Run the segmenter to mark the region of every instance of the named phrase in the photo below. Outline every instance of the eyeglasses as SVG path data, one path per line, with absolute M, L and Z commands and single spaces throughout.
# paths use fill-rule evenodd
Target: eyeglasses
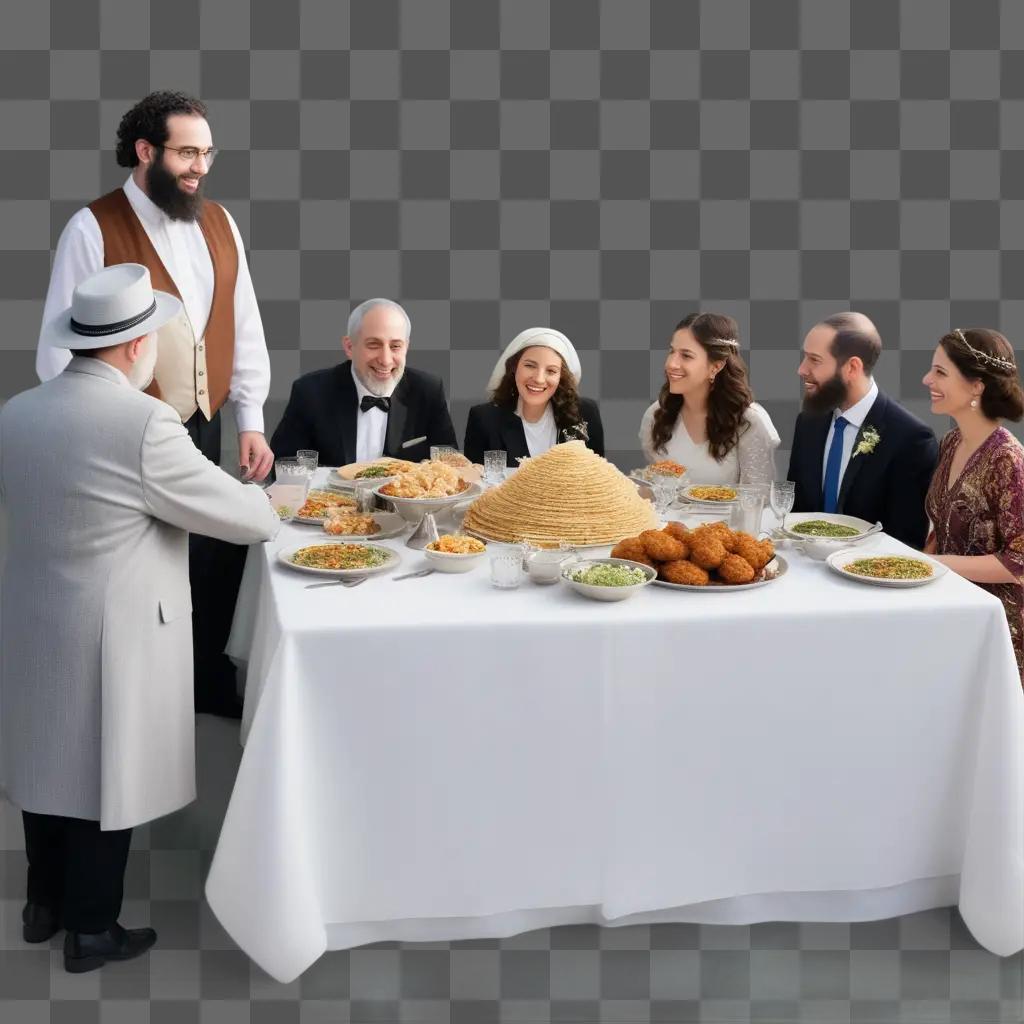
M 172 147 L 164 145 L 159 148 L 174 152 L 184 161 L 190 164 L 194 163 L 198 157 L 202 157 L 208 167 L 212 165 L 219 151 L 216 147 L 212 147 L 206 150 L 201 150 L 195 147 Z

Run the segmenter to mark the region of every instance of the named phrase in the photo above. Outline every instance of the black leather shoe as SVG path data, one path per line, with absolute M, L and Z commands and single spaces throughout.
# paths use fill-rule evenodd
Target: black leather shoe
M 22 917 L 23 921 L 23 940 L 28 943 L 42 943 L 47 941 L 55 935 L 61 928 L 59 914 L 47 907 L 31 903 L 27 903 L 23 909 Z
M 157 936 L 155 930 L 148 928 L 127 930 L 115 923 L 111 928 L 104 932 L 93 934 L 68 931 L 65 937 L 64 948 L 64 969 L 70 973 L 85 973 L 99 968 L 109 961 L 121 961 L 133 959 L 148 951 L 155 943 Z

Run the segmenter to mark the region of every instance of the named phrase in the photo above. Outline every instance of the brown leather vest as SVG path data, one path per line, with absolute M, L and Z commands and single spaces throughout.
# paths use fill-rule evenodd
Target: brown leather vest
M 211 307 L 204 337 L 195 341 L 194 365 L 187 368 L 195 377 L 195 405 L 209 417 L 217 412 L 228 396 L 233 368 L 235 335 L 234 297 L 238 266 L 238 252 L 228 218 L 222 206 L 206 200 L 199 223 L 210 253 L 214 274 L 214 283 Z M 90 204 L 89 208 L 96 218 L 102 234 L 105 266 L 128 262 L 140 263 L 148 268 L 154 288 L 181 298 L 179 291 L 157 253 L 122 188 L 118 188 Z M 159 362 L 156 377 L 148 392 L 161 398 Z

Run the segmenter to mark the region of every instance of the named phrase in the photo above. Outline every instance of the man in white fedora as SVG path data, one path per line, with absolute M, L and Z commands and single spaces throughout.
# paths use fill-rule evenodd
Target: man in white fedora
M 188 569 L 188 532 L 199 533 L 242 545 L 273 538 L 280 523 L 262 490 L 229 477 L 199 452 L 172 407 L 144 393 L 157 363 L 157 330 L 181 311 L 179 299 L 153 289 L 145 266 L 124 263 L 101 270 L 74 289 L 71 307 L 46 324 L 45 343 L 72 351 L 71 362 L 59 376 L 9 400 L 0 413 L 0 493 L 7 512 L 8 538 L 0 611 L 0 779 L 10 800 L 23 811 L 28 869 L 28 902 L 23 912 L 24 938 L 43 943 L 65 926 L 64 967 L 77 973 L 143 954 L 157 938 L 151 929 L 124 930 L 118 923 L 131 828 L 181 808 L 195 798 L 191 609 Z

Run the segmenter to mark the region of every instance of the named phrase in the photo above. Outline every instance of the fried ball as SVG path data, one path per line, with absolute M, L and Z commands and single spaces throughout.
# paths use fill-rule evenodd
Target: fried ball
M 759 542 L 759 546 L 761 547 L 764 564 L 762 568 L 772 561 L 775 556 L 774 546 L 771 540 L 767 538 Z
M 724 521 L 717 521 L 706 525 L 707 530 L 717 536 L 727 551 L 731 553 L 735 550 L 735 541 L 736 535 Z
M 721 541 L 718 537 L 705 533 L 699 537 L 692 537 L 690 543 L 690 560 L 703 569 L 710 570 L 717 569 L 726 556 L 727 552 Z
M 678 540 L 685 542 L 689 536 L 690 532 L 688 528 L 682 523 L 677 521 L 668 521 L 662 531 Z
M 687 585 L 704 586 L 709 583 L 709 574 L 698 566 L 687 560 L 674 560 L 662 564 L 659 569 L 659 576 L 668 582 Z
M 749 534 L 739 533 L 737 537 L 737 544 L 734 553 L 745 559 L 758 573 L 770 561 L 774 553 L 769 540 L 767 550 L 764 546 L 764 542 L 759 542 Z
M 717 571 L 721 579 L 728 584 L 743 584 L 752 582 L 757 574 L 751 564 L 738 554 L 727 554 Z
M 611 549 L 610 557 L 619 558 L 630 560 L 636 560 L 641 557 L 646 558 L 646 552 L 643 544 L 639 537 L 630 537 L 622 540 Z
M 647 530 L 640 534 L 640 539 L 648 556 L 656 561 L 669 561 L 681 559 L 687 554 L 686 548 L 682 542 L 659 530 Z

